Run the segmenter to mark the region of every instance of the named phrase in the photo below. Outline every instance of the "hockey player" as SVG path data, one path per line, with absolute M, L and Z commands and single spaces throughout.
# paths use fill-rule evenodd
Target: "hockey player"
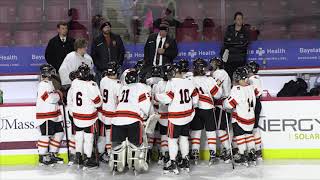
M 76 133 L 75 135 L 76 157 L 75 164 L 81 165 L 82 164 L 84 165 L 84 169 L 97 167 L 97 162 L 90 156 L 92 156 L 94 136 L 93 134 L 96 130 L 96 126 L 95 124 L 98 117 L 98 108 L 102 105 L 102 100 L 99 89 L 96 83 L 90 80 L 90 69 L 85 63 L 78 68 L 79 78 L 74 80 L 68 94 L 67 102 L 71 112 L 75 126 Z M 82 153 L 84 157 L 82 160 Z
M 221 159 L 225 161 L 226 163 L 230 162 L 231 156 L 231 149 L 229 140 L 229 136 L 227 133 L 227 120 L 231 118 L 226 119 L 226 112 L 228 117 L 230 117 L 230 113 L 227 113 L 224 109 L 223 111 L 222 104 L 223 100 L 229 96 L 230 95 L 231 87 L 231 80 L 228 74 L 224 69 L 224 62 L 219 58 L 214 58 L 210 59 L 210 63 L 212 68 L 211 76 L 217 81 L 223 82 L 221 86 L 222 90 L 222 94 L 220 99 L 216 100 L 215 101 L 215 116 L 218 127 L 216 128 L 218 129 L 217 134 L 219 138 L 222 145 L 222 151 L 220 154 Z
M 63 131 L 60 107 L 58 102 L 62 100 L 62 92 L 58 90 L 55 91 L 51 80 L 51 76 L 55 74 L 55 70 L 50 64 L 45 64 L 40 67 L 41 80 L 38 86 L 36 106 L 36 115 L 37 123 L 40 127 L 41 135 L 38 142 L 39 162 L 40 165 L 51 165 L 55 163 L 63 163 L 63 159 L 56 156 L 59 149 L 61 141 L 64 135 Z M 50 153 L 48 155 L 48 148 Z
M 191 127 L 192 131 L 191 133 L 192 151 L 192 156 L 194 159 L 196 165 L 199 158 L 201 132 L 205 127 L 208 142 L 208 146 L 210 155 L 209 165 L 216 163 L 216 149 L 217 139 L 216 135 L 217 123 L 214 118 L 214 99 L 219 99 L 222 93 L 222 89 L 220 88 L 221 84 L 220 80 L 215 80 L 211 77 L 207 77 L 206 74 L 207 62 L 200 58 L 193 61 L 193 76 L 194 74 L 193 80 L 198 92 L 199 96 L 199 101 L 198 106 L 195 110 L 195 114 L 194 118 L 191 123 Z
M 188 155 L 189 151 L 189 144 L 188 139 L 189 135 L 190 123 L 194 116 L 194 109 L 193 104 L 198 104 L 198 95 L 197 91 L 192 82 L 192 80 L 183 78 L 182 67 L 178 65 L 176 67 L 172 65 L 169 70 L 170 74 L 167 76 L 172 77 L 170 81 L 168 81 L 166 88 L 165 93 L 156 94 L 155 100 L 163 104 L 168 104 L 168 140 L 170 161 L 165 165 L 164 169 L 164 173 L 171 173 L 178 174 L 179 172 L 177 163 L 176 159 L 178 152 L 178 137 L 179 139 L 179 143 L 182 156 L 182 160 L 179 166 L 182 169 L 189 171 L 190 164 Z
M 168 127 L 168 106 L 165 104 L 158 103 L 158 102 L 154 100 L 153 102 L 155 107 L 155 111 L 159 114 L 160 114 L 160 117 L 156 128 L 158 128 L 160 136 L 160 152 L 159 157 L 158 164 L 163 165 L 164 165 L 170 160 L 168 146 L 167 125 Z M 171 66 L 173 65 L 169 64 L 165 64 L 162 68 L 161 72 L 159 75 L 164 78 L 163 79 L 153 86 L 152 91 L 153 97 L 157 94 L 165 93 L 166 86 L 168 81 L 168 74 L 170 74 Z
M 232 120 L 233 130 L 236 142 L 239 149 L 240 159 L 237 159 L 236 162 L 248 166 L 248 161 L 255 163 L 256 158 L 255 157 L 255 145 L 254 138 L 252 133 L 255 121 L 255 116 L 254 109 L 256 102 L 256 98 L 253 86 L 249 85 L 247 81 L 248 72 L 245 67 L 239 67 L 234 73 L 233 78 L 234 76 L 234 81 L 238 83 L 238 85 L 234 85 L 228 98 L 224 100 L 223 104 L 224 108 L 233 110 L 232 115 Z
M 188 78 L 193 76 L 193 73 L 189 71 L 189 61 L 185 59 L 183 59 L 179 60 L 176 64 L 178 64 L 180 66 L 182 75 L 183 75 L 183 78 Z
M 110 131 L 111 127 L 111 121 L 114 116 L 118 101 L 117 100 L 117 94 L 119 93 L 121 86 L 120 80 L 117 79 L 118 66 L 116 62 L 112 61 L 107 64 L 107 69 L 103 72 L 102 76 L 103 76 L 100 83 L 100 91 L 103 99 L 102 108 L 100 111 L 99 115 L 100 119 L 103 123 L 100 128 L 100 130 L 101 134 L 99 138 L 98 147 L 100 155 L 100 160 L 104 162 L 108 162 L 111 150 L 111 139 L 110 135 L 111 135 Z
M 142 144 L 143 140 L 143 124 L 144 120 L 148 117 L 151 104 L 149 94 L 149 90 L 142 84 L 138 82 L 138 72 L 134 70 L 127 72 L 125 79 L 127 85 L 124 86 L 123 85 L 118 94 L 118 99 L 119 103 L 116 109 L 115 116 L 111 119 L 112 127 L 112 153 L 109 165 L 110 165 L 113 171 L 122 171 L 124 166 L 125 166 L 126 162 L 123 162 L 125 156 L 126 144 L 126 138 L 130 144 L 128 144 L 128 153 L 127 161 L 130 169 L 132 164 L 131 159 L 135 156 L 139 161 L 142 155 L 144 158 L 146 154 L 143 150 L 142 151 L 144 144 Z M 136 153 L 129 153 L 129 152 L 134 151 Z M 134 168 L 139 169 L 139 167 L 134 167 Z M 145 164 L 145 161 L 141 162 Z
M 255 142 L 256 151 L 257 159 L 262 160 L 261 141 L 261 135 L 258 127 L 259 123 L 259 120 L 262 107 L 261 105 L 260 98 L 262 94 L 262 83 L 260 78 L 257 74 L 259 70 L 259 64 L 253 61 L 252 61 L 247 64 L 247 68 L 249 73 L 248 78 L 249 76 L 249 84 L 254 86 L 255 90 L 256 97 L 257 97 L 256 101 L 255 110 L 255 122 L 253 131 Z

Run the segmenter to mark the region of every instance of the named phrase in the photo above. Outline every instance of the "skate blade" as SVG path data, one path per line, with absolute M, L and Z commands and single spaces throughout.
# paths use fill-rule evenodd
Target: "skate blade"
M 224 162 L 225 164 L 229 164 L 231 162 L 230 158 L 229 160 L 225 160 Z
M 183 168 L 183 171 L 189 173 L 190 172 L 190 168 Z
M 54 167 L 56 165 L 54 164 L 49 164 L 39 163 L 39 166 L 42 167 Z
M 58 161 L 55 163 L 60 164 L 64 164 L 64 162 L 62 161 Z
M 66 165 L 71 166 L 75 165 L 74 164 L 74 162 L 70 162 Z
M 94 166 L 96 167 L 83 167 L 82 170 L 84 171 L 88 171 L 98 169 L 98 166 Z
M 178 170 L 175 170 L 171 171 L 163 171 L 163 174 L 168 175 L 178 175 L 179 173 L 179 171 Z

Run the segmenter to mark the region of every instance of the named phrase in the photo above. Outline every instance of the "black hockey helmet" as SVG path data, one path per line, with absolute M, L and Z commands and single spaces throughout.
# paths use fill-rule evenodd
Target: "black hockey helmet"
M 166 82 L 167 81 L 174 77 L 176 72 L 176 68 L 174 64 L 166 64 L 162 66 L 163 70 L 163 78 Z
M 72 81 L 77 78 L 79 78 L 79 74 L 77 70 L 70 72 L 69 77 L 71 81 Z
M 79 66 L 77 72 L 78 70 L 79 79 L 84 80 L 90 80 L 91 76 L 90 73 L 90 69 L 88 65 L 87 64 L 83 64 Z
M 185 59 L 181 59 L 177 64 L 176 62 L 176 67 L 179 72 L 188 72 L 189 70 L 189 61 Z
M 210 59 L 210 63 L 212 67 L 213 66 L 219 67 L 219 69 L 223 69 L 224 67 L 224 63 L 222 59 L 218 57 L 214 57 Z M 213 67 L 214 69 L 216 68 L 214 67 Z
M 260 65 L 256 62 L 254 61 L 250 61 L 250 62 L 246 64 L 248 65 L 246 65 L 248 69 L 249 73 L 253 73 L 256 74 L 259 70 Z
M 162 70 L 161 66 L 153 66 L 152 69 L 152 74 L 151 72 L 152 77 L 162 77 Z
M 143 68 L 144 64 L 144 60 L 142 59 L 141 59 L 137 61 L 134 67 L 134 70 L 135 68 L 138 72 L 139 71 Z
M 135 70 L 131 70 L 133 71 L 129 71 L 126 75 L 125 77 L 125 81 L 127 84 L 136 83 L 138 82 L 138 76 L 139 76 L 137 71 Z
M 243 67 L 239 67 L 234 71 L 233 76 L 233 80 L 237 81 L 244 80 L 248 77 L 248 71 L 246 67 L 245 66 Z
M 197 58 L 197 59 L 193 61 L 194 76 L 205 75 L 206 71 L 206 68 L 208 64 L 207 63 L 204 59 L 200 58 Z
M 113 61 L 109 62 L 108 61 L 106 69 L 103 71 L 102 76 L 103 77 L 108 76 L 112 76 L 117 74 L 119 66 L 118 66 L 117 62 Z
M 52 65 L 48 64 L 44 64 L 40 66 L 40 73 L 43 78 L 48 78 L 46 77 L 50 78 L 51 76 L 56 74 L 55 69 Z

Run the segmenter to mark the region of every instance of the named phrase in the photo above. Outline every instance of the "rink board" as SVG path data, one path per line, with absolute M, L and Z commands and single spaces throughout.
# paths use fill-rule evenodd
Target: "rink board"
M 260 123 L 260 127 L 263 145 L 263 154 L 265 159 L 320 159 L 320 98 L 280 99 L 266 99 L 262 101 L 263 108 L 261 114 Z M 36 144 L 41 131 L 36 127 L 35 112 L 35 104 L 19 105 L 0 105 L 1 128 L 0 135 L 0 165 L 15 165 L 22 164 L 35 165 L 38 161 L 37 149 Z M 202 140 L 201 149 L 201 158 L 205 160 L 209 158 L 206 142 Z M 66 158 L 66 150 L 64 141 L 60 150 L 61 156 Z M 71 123 L 67 120 L 67 127 Z

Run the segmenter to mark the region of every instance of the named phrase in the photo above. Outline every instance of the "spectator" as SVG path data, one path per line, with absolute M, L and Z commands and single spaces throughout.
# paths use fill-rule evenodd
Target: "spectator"
M 102 24 L 105 20 L 106 19 L 101 16 L 103 15 L 97 14 L 96 15 L 92 17 L 92 22 L 91 20 L 92 26 L 92 35 L 93 39 L 99 36 L 100 34 L 101 36 L 101 33 L 100 28 Z
M 89 38 L 88 31 L 86 27 L 78 21 L 79 17 L 79 12 L 76 8 L 72 8 L 68 10 L 68 16 L 70 17 L 70 21 L 68 23 L 69 36 L 75 38 L 75 39 L 80 38 L 84 38 L 88 40 Z
M 222 58 L 226 63 L 225 68 L 228 73 L 231 78 L 233 73 L 238 67 L 240 67 L 245 66 L 246 62 L 247 53 L 247 49 L 249 44 L 249 34 L 243 23 L 243 14 L 240 12 L 236 12 L 234 16 L 234 24 L 228 26 L 224 37 L 224 43 L 222 48 L 220 54 Z
M 96 82 L 99 84 L 101 77 L 102 72 L 106 69 L 108 61 L 109 62 L 114 61 L 121 66 L 123 65 L 125 50 L 122 39 L 121 38 L 118 34 L 115 34 L 111 32 L 111 26 L 110 22 L 105 22 L 101 25 L 100 29 L 103 33 L 93 40 L 93 41 L 91 49 L 91 55 L 96 68 L 97 75 L 96 78 Z
M 51 39 L 50 40 L 46 48 L 45 53 L 45 58 L 48 64 L 52 65 L 58 71 L 66 55 L 74 50 L 74 39 L 67 36 L 68 32 L 67 23 L 65 22 L 58 22 L 57 27 L 58 35 L 57 35 Z
M 176 30 L 176 29 L 180 27 L 181 23 L 182 22 L 180 22 L 173 17 L 172 10 L 171 11 L 168 7 L 165 12 L 165 16 L 161 18 L 159 18 L 153 22 L 153 27 L 157 29 L 161 28 L 160 27 L 161 22 L 164 20 L 168 22 L 169 24 L 170 32 L 174 34 L 175 36 Z M 154 31 L 157 32 L 158 32 L 158 30 Z M 172 31 L 174 32 L 171 32 Z
M 91 71 L 91 74 L 94 74 L 93 67 L 94 67 L 93 62 L 91 56 L 87 54 L 87 49 L 88 43 L 85 39 L 81 38 L 75 40 L 74 47 L 75 51 L 69 53 L 65 58 L 59 70 L 60 77 L 61 79 L 61 83 L 64 89 L 65 90 L 66 90 L 70 87 L 71 83 L 71 78 L 70 80 L 69 75 L 72 71 L 76 71 L 81 64 L 86 64 L 90 67 Z
M 175 39 L 171 38 L 168 34 L 169 27 L 169 23 L 167 21 L 163 21 L 159 28 L 160 29 L 159 33 L 154 33 L 150 35 L 149 36 L 145 44 L 144 51 L 144 58 L 145 66 L 146 68 L 150 68 L 153 66 L 160 66 L 169 63 L 173 63 L 173 59 L 177 56 L 178 52 L 176 41 Z

